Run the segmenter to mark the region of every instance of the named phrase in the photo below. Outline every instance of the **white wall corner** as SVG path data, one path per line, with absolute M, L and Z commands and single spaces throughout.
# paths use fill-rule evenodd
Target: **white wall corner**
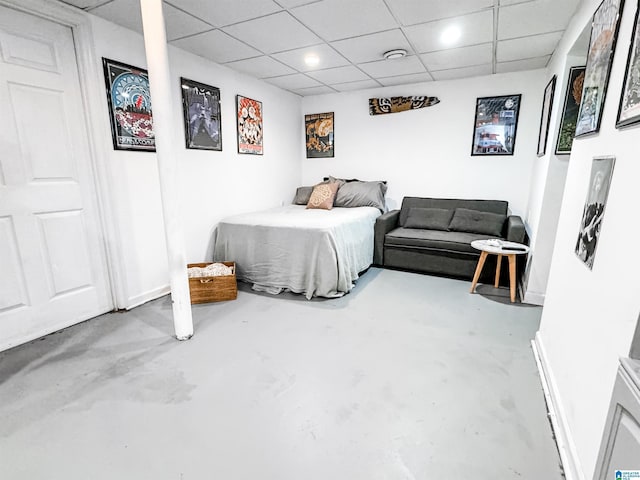
M 540 306 L 544 306 L 545 297 L 545 293 L 526 291 L 521 297 L 523 303 L 535 305 Z
M 548 412 L 548 416 L 554 432 L 554 436 L 559 453 L 566 480 L 586 480 L 584 473 L 577 454 L 577 451 L 562 402 L 560 393 L 557 387 L 551 367 L 549 363 L 539 331 L 537 331 L 535 339 L 531 343 L 540 377 Z

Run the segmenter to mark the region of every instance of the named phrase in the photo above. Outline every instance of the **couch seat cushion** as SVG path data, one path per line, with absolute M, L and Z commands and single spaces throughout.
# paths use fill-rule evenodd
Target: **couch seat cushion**
M 441 250 L 463 253 L 470 253 L 479 255 L 479 251 L 471 247 L 471 241 L 477 240 L 490 238 L 487 235 L 464 232 L 451 232 L 431 230 L 404 228 L 401 227 L 393 230 L 385 235 L 385 247 L 394 246 L 410 248 L 419 248 Z

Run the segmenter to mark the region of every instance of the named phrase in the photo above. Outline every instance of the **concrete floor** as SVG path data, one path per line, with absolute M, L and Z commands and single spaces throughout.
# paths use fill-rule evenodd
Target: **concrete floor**
M 236 301 L 194 306 L 195 337 L 183 343 L 173 339 L 170 301 L 167 296 L 126 313 L 109 314 L 0 354 L 0 479 L 7 480 L 134 480 L 343 480 L 433 480 L 446 478 L 555 480 L 563 478 L 530 345 L 539 323 L 541 308 L 505 303 L 506 289 L 495 299 L 492 287 L 479 286 L 480 294 L 470 295 L 468 282 L 373 268 L 361 278 L 352 293 L 340 299 L 306 301 L 302 296 L 256 294 L 243 284 Z

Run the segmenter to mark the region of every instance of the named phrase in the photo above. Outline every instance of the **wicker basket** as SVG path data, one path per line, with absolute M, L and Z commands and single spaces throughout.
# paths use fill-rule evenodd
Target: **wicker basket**
M 192 304 L 215 302 L 220 301 L 233 300 L 237 298 L 237 288 L 235 262 L 217 262 L 232 268 L 233 273 L 230 275 L 189 278 L 190 296 Z M 206 267 L 212 263 L 198 263 L 188 264 L 186 268 L 195 267 Z

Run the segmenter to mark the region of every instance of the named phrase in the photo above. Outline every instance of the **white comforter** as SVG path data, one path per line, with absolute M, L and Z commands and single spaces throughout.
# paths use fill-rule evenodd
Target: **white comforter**
M 256 289 L 276 293 L 286 289 L 298 293 L 303 293 L 309 299 L 315 296 L 330 297 L 340 297 L 351 290 L 359 274 L 373 263 L 374 224 L 381 211 L 374 207 L 336 208 L 331 210 L 307 209 L 303 206 L 290 205 L 264 211 L 228 217 L 220 222 L 215 232 L 214 261 L 235 261 L 237 278 L 252 283 Z

